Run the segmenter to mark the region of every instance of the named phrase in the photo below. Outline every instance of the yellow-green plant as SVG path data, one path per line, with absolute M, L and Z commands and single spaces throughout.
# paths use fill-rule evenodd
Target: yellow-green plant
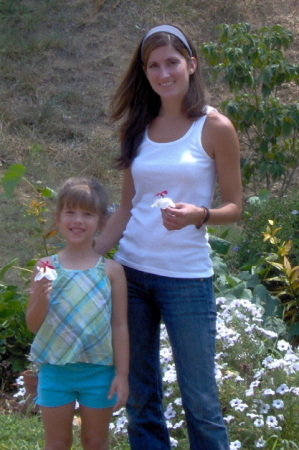
M 35 252 L 35 257 L 19 268 L 18 258 L 13 258 L 12 261 L 0 269 L 0 374 L 3 385 L 9 385 L 15 378 L 15 373 L 23 370 L 28 363 L 26 358 L 33 335 L 27 328 L 25 321 L 25 313 L 28 300 L 27 284 L 30 278 L 35 262 L 42 257 L 53 253 L 55 248 L 56 244 L 49 244 L 49 239 L 56 231 L 46 231 L 46 220 L 45 216 L 49 208 L 49 203 L 56 193 L 48 188 L 42 186 L 38 183 L 34 184 L 24 177 L 25 171 L 25 166 L 15 164 L 9 167 L 5 173 L 1 180 L 5 195 L 8 199 L 12 198 L 16 186 L 22 181 L 31 188 L 31 196 L 26 206 L 26 214 L 33 218 L 32 226 L 30 231 L 32 237 L 31 242 Z M 8 271 L 13 269 L 17 269 L 20 276 L 20 285 L 11 284 L 5 281 L 5 276 Z
M 269 241 L 273 246 L 273 252 L 265 258 L 266 262 L 278 271 L 278 274 L 266 279 L 269 283 L 275 283 L 275 287 L 271 290 L 281 299 L 281 303 L 283 307 L 283 319 L 288 324 L 299 323 L 299 265 L 293 267 L 289 259 L 288 255 L 292 247 L 292 241 L 282 242 L 277 235 L 277 233 L 282 227 L 275 227 L 275 224 L 273 220 L 268 220 L 268 225 L 264 233 L 263 231 L 264 241 Z

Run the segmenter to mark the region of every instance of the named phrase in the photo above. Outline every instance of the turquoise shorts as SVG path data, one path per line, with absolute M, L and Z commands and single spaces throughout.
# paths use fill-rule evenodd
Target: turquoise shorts
M 115 375 L 115 366 L 110 366 L 98 365 L 83 363 L 76 363 L 74 364 L 67 364 L 63 366 L 47 364 L 41 364 L 38 379 L 38 394 L 34 403 L 43 407 L 58 407 L 72 402 L 77 400 L 79 404 L 92 408 L 104 408 L 113 407 L 116 403 L 116 393 L 112 399 L 108 399 L 108 395 L 111 383 Z

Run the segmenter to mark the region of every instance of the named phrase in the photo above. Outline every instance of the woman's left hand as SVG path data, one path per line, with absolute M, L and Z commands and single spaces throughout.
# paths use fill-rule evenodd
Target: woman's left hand
M 176 203 L 175 208 L 169 207 L 165 209 L 161 210 L 163 222 L 163 224 L 167 230 L 171 231 L 174 230 L 179 230 L 189 225 L 194 225 L 200 222 L 201 218 L 201 210 L 203 216 L 204 212 L 203 209 L 194 205 L 190 204 L 182 203 Z

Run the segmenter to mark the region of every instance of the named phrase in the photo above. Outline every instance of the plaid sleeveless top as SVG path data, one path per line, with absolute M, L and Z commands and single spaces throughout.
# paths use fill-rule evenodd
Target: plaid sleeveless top
M 112 310 L 110 282 L 105 273 L 105 261 L 102 255 L 94 268 L 83 270 L 72 270 L 64 269 L 60 264 L 58 255 L 52 255 L 52 262 L 58 276 L 53 282 L 50 297 L 49 309 L 44 321 L 36 335 L 31 347 L 30 360 L 42 363 L 61 365 L 80 362 L 105 365 L 113 365 L 113 356 L 111 330 L 111 316 Z

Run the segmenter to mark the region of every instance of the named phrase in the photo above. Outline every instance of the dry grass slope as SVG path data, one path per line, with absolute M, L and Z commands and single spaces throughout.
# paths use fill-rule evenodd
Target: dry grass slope
M 143 34 L 149 27 L 162 22 L 178 23 L 184 26 L 199 47 L 202 42 L 215 39 L 217 35 L 215 27 L 220 23 L 233 23 L 247 21 L 254 27 L 279 23 L 293 32 L 296 41 L 289 56 L 295 60 L 298 54 L 299 38 L 298 18 L 299 5 L 297 0 L 280 1 L 274 0 L 184 0 L 70 0 L 66 2 L 59 0 L 5 0 L 0 3 L 0 39 L 1 43 L 0 88 L 0 177 L 9 165 L 17 163 L 26 165 L 28 180 L 35 182 L 39 180 L 55 189 L 64 178 L 77 174 L 85 174 L 100 177 L 108 188 L 114 201 L 119 200 L 120 173 L 113 169 L 113 159 L 118 151 L 116 129 L 109 124 L 109 100 L 117 82 L 127 65 L 132 51 Z M 29 193 L 23 186 L 12 201 L 7 201 L 0 190 L 1 249 L 0 267 L 11 260 L 13 256 L 19 256 L 21 264 L 35 253 L 29 242 L 31 222 L 24 216 L 24 205 L 28 200 Z M 213 105 L 217 106 L 224 94 L 224 86 L 212 85 L 207 71 L 207 80 L 211 93 Z

